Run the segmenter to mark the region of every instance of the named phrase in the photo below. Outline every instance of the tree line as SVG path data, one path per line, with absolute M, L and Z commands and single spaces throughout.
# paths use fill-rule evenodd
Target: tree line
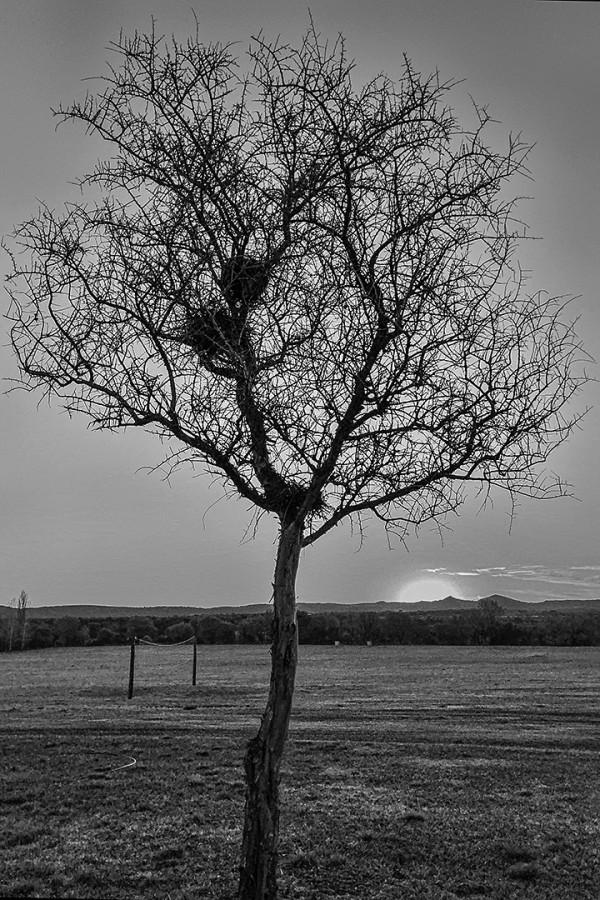
M 591 646 L 600 644 L 600 612 L 546 612 L 539 614 L 504 614 L 501 609 L 484 605 L 473 610 L 425 612 L 379 611 L 360 611 L 309 613 L 301 610 L 298 614 L 299 638 L 301 644 L 388 645 L 402 644 Z M 199 644 L 267 644 L 272 640 L 273 617 L 271 612 L 247 614 L 234 613 L 204 614 L 183 619 L 179 616 L 144 616 L 129 618 L 100 618 L 68 617 L 28 620 L 24 630 L 20 620 L 18 633 L 10 617 L 0 620 L 0 651 L 29 650 L 57 647 L 114 645 L 125 644 L 135 637 L 158 643 L 176 643 L 195 637 Z

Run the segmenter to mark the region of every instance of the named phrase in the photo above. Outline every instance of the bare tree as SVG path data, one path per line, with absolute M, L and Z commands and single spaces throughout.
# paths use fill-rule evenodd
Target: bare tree
M 584 378 L 581 350 L 561 300 L 527 293 L 513 252 L 522 230 L 507 189 L 513 176 L 527 176 L 527 146 L 510 136 L 502 150 L 489 149 L 487 110 L 473 105 L 471 126 L 461 126 L 446 103 L 452 84 L 418 74 L 406 58 L 396 82 L 383 74 L 358 87 L 341 37 L 329 45 L 311 27 L 298 47 L 253 37 L 244 75 L 230 46 L 203 45 L 196 34 L 184 45 L 154 33 L 119 38 L 115 62 L 99 91 L 55 113 L 61 121 L 80 122 L 112 151 L 81 184 L 85 199 L 58 213 L 46 207 L 14 232 L 10 319 L 23 387 L 44 389 L 103 429 L 142 427 L 173 441 L 169 465 L 201 462 L 262 514 L 276 515 L 280 525 L 273 586 L 274 626 L 270 687 L 261 725 L 245 754 L 246 798 L 239 897 L 245 900 L 276 897 L 280 767 L 290 719 L 297 655 L 295 581 L 301 552 L 347 517 L 359 527 L 369 514 L 402 539 L 425 521 L 438 522 L 459 508 L 468 482 L 536 497 L 563 493 L 562 484 L 543 475 L 547 455 L 573 427 L 566 407 Z
M 9 611 L 7 631 L 7 648 L 10 653 L 16 638 L 19 642 L 19 648 L 23 651 L 25 644 L 27 617 L 27 611 L 29 603 L 28 596 L 25 590 L 21 590 L 18 598 L 12 598 L 9 605 Z
M 17 627 L 20 640 L 20 649 L 24 650 L 25 644 L 27 620 L 27 612 L 29 604 L 28 594 L 22 589 L 16 602 L 16 611 Z
M 498 626 L 498 623 L 504 612 L 503 608 L 498 601 L 493 597 L 485 597 L 479 599 L 477 605 L 481 625 L 480 632 L 482 642 L 492 642 Z
M 12 652 L 16 621 L 17 612 L 16 611 L 16 598 L 13 597 L 10 602 L 8 610 L 8 616 L 7 631 L 6 644 L 8 652 Z

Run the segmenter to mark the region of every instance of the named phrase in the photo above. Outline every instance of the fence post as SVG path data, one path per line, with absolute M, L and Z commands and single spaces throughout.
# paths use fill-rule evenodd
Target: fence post
M 196 686 L 197 661 L 197 639 L 198 638 L 194 637 L 193 644 L 193 658 L 192 681 L 192 685 Z
M 135 635 L 131 639 L 130 663 L 129 674 L 129 680 L 128 699 L 132 699 L 133 695 L 134 680 L 135 660 Z

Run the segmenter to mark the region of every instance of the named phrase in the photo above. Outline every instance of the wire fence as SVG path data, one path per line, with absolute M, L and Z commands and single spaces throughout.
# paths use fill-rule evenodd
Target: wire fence
M 177 646 L 181 646 L 186 644 L 195 643 L 197 639 L 193 636 L 192 636 L 182 641 L 170 643 L 166 643 L 150 641 L 142 638 L 135 638 L 137 644 L 145 644 L 151 646 L 167 648 L 171 648 Z
M 129 674 L 128 697 L 129 701 L 133 698 L 135 675 L 136 645 L 144 645 L 164 649 L 170 649 L 192 644 L 193 648 L 192 669 L 192 686 L 196 686 L 197 668 L 197 640 L 194 635 L 182 641 L 168 644 L 155 642 L 133 636 L 131 639 L 130 646 L 130 659 Z

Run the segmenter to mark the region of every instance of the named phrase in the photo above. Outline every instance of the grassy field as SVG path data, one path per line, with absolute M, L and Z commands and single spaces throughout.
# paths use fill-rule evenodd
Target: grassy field
M 600 899 L 600 648 L 303 647 L 282 794 L 281 897 L 290 900 L 344 898 L 362 900 L 450 900 L 456 898 L 591 900 Z M 269 663 L 268 649 L 260 647 L 198 647 L 198 686 L 191 687 L 191 646 L 137 649 L 135 698 L 126 701 L 129 647 L 62 649 L 0 655 L 0 896 L 15 897 L 152 898 L 230 900 L 234 896 L 243 799 L 242 758 L 245 741 L 255 732 L 265 697 Z

